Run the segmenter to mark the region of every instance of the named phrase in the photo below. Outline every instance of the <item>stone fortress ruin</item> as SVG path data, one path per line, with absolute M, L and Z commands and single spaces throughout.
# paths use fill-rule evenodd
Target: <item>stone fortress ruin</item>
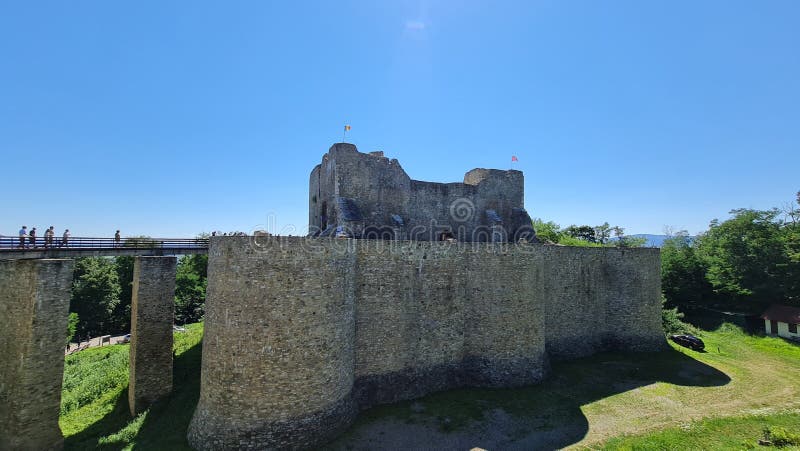
M 323 237 L 339 235 L 358 238 L 426 241 L 440 241 L 447 238 L 465 242 L 501 242 L 534 241 L 535 237 L 530 218 L 523 205 L 524 182 L 522 172 L 514 170 L 474 169 L 465 174 L 463 183 L 439 183 L 411 180 L 396 159 L 387 159 L 382 152 L 360 153 L 353 144 L 340 143 L 333 146 L 311 173 L 309 183 L 309 221 L 310 235 Z
M 660 262 L 658 249 L 584 248 L 538 244 L 523 206 L 522 172 L 476 169 L 467 173 L 463 183 L 440 184 L 411 180 L 397 162 L 376 154 L 362 154 L 351 144 L 335 144 L 311 174 L 309 200 L 310 237 L 212 236 L 209 246 L 182 249 L 179 253 L 208 253 L 208 281 L 199 401 L 188 430 L 188 443 L 199 450 L 309 448 L 325 443 L 352 424 L 360 410 L 458 387 L 511 387 L 537 383 L 548 375 L 550 360 L 576 358 L 611 349 L 651 351 L 665 346 L 660 317 Z M 0 432 L 0 449 L 58 449 L 64 446 L 58 421 L 64 360 L 63 335 L 67 323 L 74 256 L 135 256 L 132 310 L 129 407 L 133 416 L 170 393 L 172 386 L 172 330 L 176 261 L 160 248 L 113 248 L 103 249 L 53 249 L 0 255 Z
M 660 322 L 660 262 L 658 249 L 582 248 L 535 244 L 528 215 L 523 208 L 522 172 L 476 169 L 466 174 L 464 183 L 440 184 L 411 180 L 397 162 L 376 154 L 363 154 L 350 144 L 335 144 L 311 174 L 309 201 L 310 238 L 215 237 L 211 239 L 200 399 L 189 429 L 189 443 L 198 449 L 235 449 L 310 448 L 328 441 L 352 424 L 359 410 L 457 387 L 511 387 L 537 383 L 547 376 L 550 359 L 569 359 L 613 349 L 650 351 L 662 348 L 665 342 Z

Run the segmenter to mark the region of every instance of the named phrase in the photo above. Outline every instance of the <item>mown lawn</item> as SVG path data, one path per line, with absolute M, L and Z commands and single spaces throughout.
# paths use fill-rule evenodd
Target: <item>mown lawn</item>
M 716 331 L 703 333 L 708 352 L 699 353 L 673 345 L 660 353 L 606 353 L 575 361 L 554 363 L 549 379 L 539 385 L 517 389 L 463 389 L 434 394 L 421 399 L 362 411 L 355 425 L 330 445 L 329 449 L 426 448 L 549 449 L 567 447 L 610 449 L 744 449 L 756 446 L 766 427 L 800 431 L 800 347 L 777 338 L 748 336 L 735 327 L 726 325 Z M 122 345 L 93 349 L 66 358 L 61 420 L 66 449 L 187 449 L 186 431 L 199 395 L 202 324 L 188 325 L 186 333 L 175 335 L 174 395 L 132 420 L 127 407 L 128 346 Z
M 606 353 L 575 361 L 554 363 L 549 378 L 542 384 L 526 388 L 493 390 L 467 389 L 434 394 L 419 400 L 374 408 L 362 413 L 357 422 L 345 435 L 329 445 L 329 449 L 358 450 L 388 444 L 393 448 L 416 448 L 422 446 L 459 448 L 476 446 L 488 449 L 614 448 L 628 446 L 639 450 L 638 440 L 665 429 L 673 430 L 660 444 L 673 442 L 671 446 L 643 445 L 641 449 L 699 449 L 680 438 L 694 422 L 709 418 L 733 417 L 751 418 L 753 427 L 738 439 L 756 442 L 770 422 L 800 430 L 794 410 L 800 408 L 800 347 L 778 338 L 746 335 L 737 327 L 725 324 L 715 332 L 703 332 L 707 352 L 696 352 L 671 344 L 667 351 L 646 354 Z M 708 431 L 707 441 L 714 442 L 714 422 L 705 428 L 700 427 L 694 432 L 699 436 Z M 608 441 L 623 435 L 633 441 Z
M 800 449 L 800 409 L 786 412 L 764 415 L 750 415 L 739 417 L 731 417 L 715 418 L 692 422 L 679 427 L 669 428 L 643 435 L 614 438 L 603 444 L 602 449 L 609 450 L 669 450 L 673 449 L 696 450 L 770 449 L 779 448 L 786 450 Z
M 60 425 L 65 437 L 65 450 L 101 449 L 130 449 L 134 446 L 141 449 L 189 449 L 185 435 L 199 395 L 199 377 L 203 323 L 186 325 L 186 332 L 174 334 L 174 348 L 176 355 L 173 372 L 174 390 L 170 398 L 155 405 L 137 417 L 132 419 L 129 413 L 127 399 L 129 345 L 117 345 L 91 349 L 66 357 L 60 421 Z

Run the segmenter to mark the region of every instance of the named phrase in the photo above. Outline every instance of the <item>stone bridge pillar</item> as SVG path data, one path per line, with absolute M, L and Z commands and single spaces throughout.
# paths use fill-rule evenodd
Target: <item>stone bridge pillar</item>
M 73 261 L 64 259 L 36 260 L 0 260 L 0 450 L 50 450 L 63 448 L 63 438 L 58 424 L 64 364 L 64 353 L 73 269 Z
M 136 415 L 149 407 L 154 402 L 172 392 L 173 340 L 174 298 L 177 261 L 175 257 L 135 257 L 131 313 L 131 336 L 128 398 L 131 415 Z

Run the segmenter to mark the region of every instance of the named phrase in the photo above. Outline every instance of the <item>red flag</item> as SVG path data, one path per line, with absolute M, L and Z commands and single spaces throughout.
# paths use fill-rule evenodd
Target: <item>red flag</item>
M 513 162 L 517 162 L 518 160 L 517 156 L 512 155 L 511 160 Z

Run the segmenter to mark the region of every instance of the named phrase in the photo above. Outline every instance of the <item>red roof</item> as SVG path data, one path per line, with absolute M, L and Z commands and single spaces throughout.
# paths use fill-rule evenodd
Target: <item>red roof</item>
M 775 304 L 773 304 L 768 310 L 761 315 L 762 320 L 763 319 L 794 324 L 800 324 L 800 308 L 793 307 Z

